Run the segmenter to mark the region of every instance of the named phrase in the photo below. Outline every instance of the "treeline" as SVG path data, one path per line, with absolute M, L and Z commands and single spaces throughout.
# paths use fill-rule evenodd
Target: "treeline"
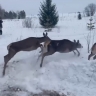
M 26 14 L 24 10 L 18 11 L 19 12 L 9 11 L 9 12 L 4 9 L 0 6 L 0 17 L 3 19 L 22 19 L 26 18 Z
M 26 14 L 24 10 L 22 11 L 17 12 L 11 11 L 7 12 L 7 11 L 4 12 L 3 19 L 24 19 L 26 16 Z

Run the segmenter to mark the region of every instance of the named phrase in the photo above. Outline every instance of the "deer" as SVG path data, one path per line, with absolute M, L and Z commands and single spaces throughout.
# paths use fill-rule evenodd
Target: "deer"
M 21 51 L 30 51 L 35 50 L 40 47 L 42 50 L 42 46 L 44 46 L 40 43 L 44 42 L 45 47 L 47 43 L 48 42 L 52 40 L 47 36 L 49 34 L 45 33 L 47 34 L 43 33 L 43 37 L 31 37 L 24 39 L 20 41 L 10 43 L 7 47 L 8 53 L 8 54 L 4 56 L 4 64 L 3 73 L 3 77 L 5 74 L 6 66 L 9 61 L 9 59 L 10 61 L 12 57 L 13 58 L 16 54 L 17 53 Z
M 91 57 L 94 56 L 93 58 L 94 61 L 96 59 L 96 43 L 93 44 L 93 46 L 91 47 L 91 53 L 88 55 L 88 60 L 90 60 Z M 94 55 L 95 55 L 95 56 Z
M 79 40 L 77 40 L 77 43 L 75 39 L 74 41 L 71 41 L 67 39 L 62 39 L 62 40 L 51 40 L 51 42 L 47 45 L 48 49 L 47 52 L 43 52 L 44 48 L 43 48 L 42 53 L 38 56 L 37 62 L 38 60 L 41 57 L 41 63 L 40 63 L 40 67 L 42 67 L 43 61 L 45 56 L 48 56 L 54 54 L 55 52 L 59 52 L 59 53 L 67 53 L 73 51 L 74 54 L 76 54 L 76 52 L 74 50 L 76 50 L 78 54 L 78 56 L 80 56 L 80 52 L 77 50 L 77 48 L 83 48 L 83 46 L 81 45 L 81 43 L 79 42 Z M 41 56 L 42 56 L 42 57 Z

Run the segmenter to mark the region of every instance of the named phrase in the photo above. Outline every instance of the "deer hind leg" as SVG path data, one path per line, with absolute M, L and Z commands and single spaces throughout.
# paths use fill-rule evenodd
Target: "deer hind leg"
M 94 55 L 91 51 L 91 53 L 88 57 L 88 60 L 90 60 L 90 58 Z
M 15 50 L 11 49 L 10 50 L 9 48 L 8 53 L 5 57 L 4 55 L 4 64 L 3 73 L 3 77 L 5 74 L 6 66 L 8 62 L 17 52 Z

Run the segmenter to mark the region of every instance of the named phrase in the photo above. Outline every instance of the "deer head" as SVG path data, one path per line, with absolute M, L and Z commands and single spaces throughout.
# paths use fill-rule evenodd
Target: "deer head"
M 48 37 L 48 33 L 46 31 L 46 35 L 44 32 L 43 34 L 45 41 L 46 42 L 50 42 L 52 40 Z
M 76 48 L 83 48 L 83 47 L 79 41 L 78 39 L 76 43 L 76 40 L 74 40 L 74 45 L 75 43 Z

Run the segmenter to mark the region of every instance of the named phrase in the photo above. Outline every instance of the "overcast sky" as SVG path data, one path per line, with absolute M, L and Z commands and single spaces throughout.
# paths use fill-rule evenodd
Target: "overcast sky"
M 39 9 L 40 5 L 40 1 L 41 2 L 45 0 L 0 0 L 0 3 L 2 7 L 8 11 L 13 10 L 14 11 L 21 10 L 25 10 L 28 16 L 29 15 L 33 15 L 38 14 Z M 83 11 L 86 6 L 90 3 L 95 3 L 96 5 L 96 0 L 52 0 L 52 3 L 55 3 L 57 7 L 57 11 L 60 13 L 70 12 L 74 12 Z

